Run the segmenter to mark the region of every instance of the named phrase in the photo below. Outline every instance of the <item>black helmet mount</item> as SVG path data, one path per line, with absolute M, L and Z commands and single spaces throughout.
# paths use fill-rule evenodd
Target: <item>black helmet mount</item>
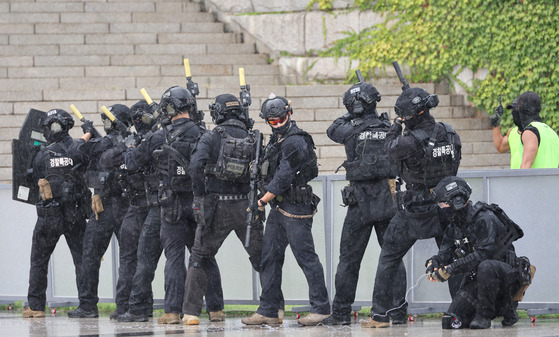
M 343 97 L 343 102 L 346 108 L 350 114 L 354 115 L 358 115 L 370 113 L 376 113 L 376 108 L 377 102 L 381 101 L 381 96 L 377 89 L 369 83 L 360 82 L 353 85 L 350 89 L 346 91 Z
M 215 102 L 209 105 L 210 112 L 213 122 L 218 125 L 222 123 L 226 120 L 232 118 L 238 119 L 244 122 L 246 118 L 245 114 L 243 112 L 244 110 L 240 102 L 234 95 L 230 94 L 221 94 L 216 97 Z
M 66 111 L 62 109 L 52 109 L 47 112 L 47 116 L 44 121 L 43 124 L 44 135 L 48 142 L 55 142 L 63 140 L 68 134 L 68 132 L 74 125 L 74 121 L 71 115 Z
M 430 94 L 425 90 L 421 88 L 409 88 L 404 90 L 395 103 L 394 109 L 397 116 L 401 118 L 406 122 L 419 115 L 423 111 L 427 112 L 438 105 L 439 99 L 436 94 Z
M 143 134 L 149 131 L 156 121 L 156 118 L 154 117 L 152 109 L 146 100 L 141 100 L 131 106 L 130 110 L 132 119 L 136 130 L 139 134 Z
M 191 116 L 191 120 L 196 118 L 192 115 L 197 113 L 194 108 L 196 102 L 195 98 L 190 91 L 183 87 L 178 86 L 174 86 L 167 89 L 164 93 L 161 98 L 160 104 L 162 112 L 171 119 L 181 113 L 188 112 Z
M 125 133 L 123 129 L 129 129 L 133 122 L 131 116 L 131 110 L 126 105 L 120 104 L 115 104 L 108 107 L 108 109 L 121 124 L 120 127 L 114 122 L 110 120 L 108 116 L 103 113 L 101 116 L 104 126 L 104 130 L 108 133 L 118 130 Z M 124 127 L 121 127 L 123 123 Z
M 468 201 L 471 194 L 472 190 L 469 184 L 463 179 L 459 177 L 454 176 L 450 176 L 442 179 L 433 190 L 433 193 L 436 201 L 439 202 L 448 203 L 453 210 L 457 211 L 463 209 Z

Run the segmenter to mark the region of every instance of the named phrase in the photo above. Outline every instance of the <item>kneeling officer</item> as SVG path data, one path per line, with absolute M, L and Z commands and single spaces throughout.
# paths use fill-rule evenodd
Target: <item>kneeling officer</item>
M 443 328 L 452 329 L 467 327 L 474 329 L 490 329 L 492 319 L 503 315 L 502 326 L 511 326 L 519 320 L 516 311 L 517 304 L 522 298 L 535 273 L 535 267 L 531 265 L 526 257 L 517 258 L 512 242 L 523 236 L 523 231 L 496 205 L 479 202 L 474 205 L 468 200 L 472 190 L 468 183 L 461 178 L 452 176 L 442 179 L 433 191 L 435 198 L 438 203 L 441 220 L 448 222 L 438 254 L 428 260 L 426 272 L 432 282 L 445 282 L 450 276 L 464 273 L 468 274 L 448 309 L 448 313 L 443 318 Z

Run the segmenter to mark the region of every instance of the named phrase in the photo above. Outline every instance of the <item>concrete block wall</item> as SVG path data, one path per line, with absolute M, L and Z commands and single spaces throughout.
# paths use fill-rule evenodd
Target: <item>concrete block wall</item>
M 345 112 L 341 97 L 349 85 L 298 85 L 300 74 L 307 68 L 300 58 L 286 57 L 271 63 L 270 56 L 262 47 L 264 43 L 251 38 L 245 31 L 230 23 L 216 21 L 223 16 L 214 10 L 208 10 L 211 4 L 181 0 L 91 0 L 85 1 L 57 0 L 11 0 L 0 3 L 0 184 L 11 182 L 11 138 L 17 138 L 22 123 L 30 108 L 46 111 L 53 108 L 68 109 L 74 103 L 86 117 L 101 126 L 100 107 L 118 103 L 131 105 L 142 97 L 138 89 L 145 88 L 157 102 L 165 89 L 174 85 L 185 85 L 183 59 L 189 57 L 193 79 L 200 85 L 199 108 L 207 111 L 208 104 L 220 93 L 239 94 L 238 68 L 245 67 L 246 80 L 252 87 L 253 103 L 250 114 L 257 122 L 256 126 L 268 134 L 268 127 L 259 121 L 259 105 L 271 92 L 291 98 L 295 112 L 294 118 L 315 137 L 322 173 L 332 172 L 344 160 L 343 148 L 332 143 L 325 135 L 325 130 L 334 119 Z M 506 166 L 508 158 L 496 155 L 488 145 L 488 123 L 475 111 L 465 106 L 463 97 L 450 95 L 444 87 L 431 84 L 422 84 L 428 91 L 440 93 L 441 103 L 435 114 L 439 118 L 448 119 L 461 133 L 466 149 L 475 156 L 464 157 L 464 165 L 473 168 Z M 379 111 L 390 111 L 400 91 L 398 80 L 390 72 L 388 77 L 378 79 L 373 83 L 383 95 Z M 322 58 L 312 70 L 321 76 L 331 76 L 333 83 L 344 77 L 349 65 L 342 59 L 336 64 L 331 60 Z M 301 6 L 302 2 L 293 0 L 285 2 L 252 1 L 251 10 L 278 10 L 292 6 Z M 262 39 L 281 39 L 282 32 L 270 31 Z M 231 10 L 247 1 L 230 1 Z M 74 137 L 80 137 L 80 127 L 71 130 Z M 261 22 L 260 30 L 275 22 Z M 288 28 L 292 22 L 288 20 L 283 25 Z M 348 5 L 341 0 L 339 7 Z

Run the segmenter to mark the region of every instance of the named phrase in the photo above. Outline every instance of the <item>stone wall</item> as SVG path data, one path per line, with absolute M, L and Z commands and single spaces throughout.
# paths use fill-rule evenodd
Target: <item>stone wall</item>
M 203 3 L 208 11 L 214 12 L 220 21 L 225 22 L 230 30 L 242 33 L 245 39 L 256 45 L 259 51 L 265 53 L 279 65 L 281 75 L 296 79 L 298 84 L 313 82 L 330 83 L 338 83 L 346 79 L 349 69 L 358 67 L 358 64 L 352 64 L 348 58 L 319 58 L 310 56 L 314 51 L 327 49 L 335 41 L 345 36 L 343 31 L 358 31 L 384 21 L 383 14 L 370 11 L 361 12 L 357 10 L 352 10 L 353 0 L 340 0 L 334 1 L 333 11 L 327 12 L 316 10 L 307 11 L 306 7 L 309 1 L 305 0 L 198 0 Z M 470 85 L 474 79 L 484 78 L 487 74 L 487 70 L 481 70 L 476 73 L 464 68 L 456 77 L 461 81 Z M 454 82 L 449 85 L 454 93 L 467 96 L 466 89 Z M 387 69 L 389 75 L 393 75 L 392 69 Z
M 256 44 L 259 52 L 267 53 L 270 59 L 279 64 L 282 75 L 287 76 L 294 76 L 299 84 L 316 81 L 330 83 L 343 81 L 346 77 L 351 65 L 347 58 L 338 59 L 309 57 L 314 51 L 326 49 L 335 41 L 343 37 L 343 31 L 359 31 L 383 20 L 382 16 L 371 11 L 363 12 L 348 10 L 353 2 L 344 0 L 335 1 L 334 6 L 335 10 L 330 13 L 316 10 L 310 11 L 305 10 L 308 2 L 304 0 L 270 0 L 241 0 L 237 1 L 229 0 L 203 0 L 206 10 L 214 12 L 220 21 L 225 22 L 230 30 L 241 32 L 246 40 Z

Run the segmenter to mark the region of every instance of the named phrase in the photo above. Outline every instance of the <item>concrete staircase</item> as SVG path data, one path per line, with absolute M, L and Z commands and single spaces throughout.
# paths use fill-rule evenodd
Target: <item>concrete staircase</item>
M 225 31 L 224 24 L 217 22 L 213 14 L 204 11 L 201 3 L 182 0 L 130 0 L 82 1 L 12 0 L 0 3 L 0 184 L 11 183 L 11 139 L 17 137 L 25 116 L 30 108 L 46 111 L 53 108 L 61 108 L 70 111 L 69 106 L 74 103 L 85 117 L 101 126 L 100 107 L 118 103 L 130 105 L 142 98 L 139 89 L 144 88 L 157 102 L 164 90 L 173 85 L 185 85 L 183 58 L 190 59 L 192 79 L 200 85 L 199 108 L 205 110 L 214 97 L 222 93 L 239 94 L 238 68 L 245 68 L 246 82 L 251 85 L 253 100 L 251 115 L 257 122 L 256 127 L 268 134 L 269 129 L 257 116 L 262 102 L 271 92 L 288 97 L 293 102 L 294 116 L 302 128 L 311 132 L 317 143 L 322 173 L 331 173 L 344 160 L 343 146 L 336 145 L 327 138 L 325 131 L 332 121 L 345 112 L 341 97 L 349 85 L 318 85 L 300 86 L 290 85 L 295 79 L 280 75 L 278 66 L 269 63 L 266 55 L 259 54 L 254 44 L 243 43 L 243 35 Z M 460 133 L 464 146 L 462 168 L 499 168 L 508 166 L 508 156 L 496 154 L 492 144 L 488 121 L 471 108 L 465 107 L 463 97 L 440 94 L 441 104 L 433 113 L 436 117 L 453 125 Z M 401 88 L 396 78 L 386 78 L 374 83 L 383 96 L 378 111 L 391 111 Z M 433 84 L 418 84 L 431 92 L 435 91 Z M 75 127 L 71 133 L 75 138 L 81 135 L 80 127 Z

